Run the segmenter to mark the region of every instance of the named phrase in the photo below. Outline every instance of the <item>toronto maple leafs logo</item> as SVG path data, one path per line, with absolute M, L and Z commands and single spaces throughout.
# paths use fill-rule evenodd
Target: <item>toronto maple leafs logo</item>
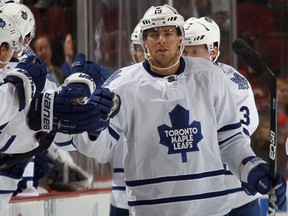
M 154 15 L 155 14 L 161 14 L 162 13 L 162 9 L 160 8 L 156 8 L 155 11 Z
M 238 89 L 249 89 L 248 81 L 243 77 L 236 73 L 233 73 L 233 78 L 230 79 L 237 84 L 238 84 Z
M 6 26 L 6 22 L 4 20 L 0 18 L 0 26 L 2 29 Z
M 21 17 L 25 20 L 29 19 L 28 18 L 28 16 L 27 12 L 23 11 L 21 11 Z
M 172 126 L 172 128 L 164 124 L 158 127 L 158 131 L 160 138 L 160 143 L 168 148 L 168 154 L 181 154 L 182 160 L 183 163 L 187 162 L 187 152 L 200 151 L 197 145 L 203 137 L 201 131 L 201 127 L 200 122 L 194 121 L 189 125 L 189 111 L 178 104 L 169 114 Z
M 212 23 L 212 20 L 208 17 L 204 17 L 204 18 L 207 22 Z

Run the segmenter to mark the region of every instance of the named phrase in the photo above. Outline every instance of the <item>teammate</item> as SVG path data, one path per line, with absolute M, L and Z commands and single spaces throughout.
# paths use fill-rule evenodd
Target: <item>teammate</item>
M 249 137 L 257 128 L 259 120 L 257 109 L 255 104 L 253 92 L 249 83 L 245 77 L 243 76 L 232 67 L 222 63 L 218 63 L 217 59 L 220 53 L 219 49 L 220 47 L 220 30 L 217 24 L 213 20 L 208 17 L 202 17 L 198 19 L 194 17 L 187 19 L 184 26 L 185 34 L 184 42 L 185 46 L 184 55 L 194 57 L 201 57 L 214 62 L 222 68 L 229 81 L 229 89 L 233 94 L 239 111 L 241 116 L 241 123 L 245 134 Z M 260 216 L 260 208 L 258 200 L 259 194 L 255 196 L 248 196 L 241 187 L 241 183 L 228 169 L 226 177 L 227 187 L 229 191 L 229 199 L 231 204 L 232 210 L 229 214 L 229 216 L 245 215 L 246 216 Z
M 112 186 L 111 199 L 110 212 L 110 216 L 129 216 L 129 214 L 126 191 L 126 187 L 124 174 L 123 161 L 123 153 L 124 143 L 123 136 L 115 147 L 113 154 L 112 163 L 113 170 L 112 177 Z M 138 23 L 134 29 L 131 35 L 131 39 L 130 52 L 132 59 L 132 63 L 134 64 L 145 61 L 143 48 L 142 48 L 140 23 Z
M 140 25 L 146 61 L 119 70 L 109 77 L 103 86 L 111 90 L 91 95 L 88 105 L 93 103 L 101 107 L 102 112 L 98 111 L 102 118 L 93 118 L 94 126 L 88 130 L 95 133 L 82 133 L 74 136 L 72 140 L 80 152 L 92 157 L 101 154 L 100 158 L 110 154 L 122 134 L 125 140 L 124 153 L 124 167 L 129 209 L 131 215 L 192 215 L 227 215 L 231 210 L 226 189 L 223 163 L 227 163 L 232 172 L 240 179 L 246 192 L 252 194 L 268 194 L 272 188 L 275 193 L 275 203 L 277 208 L 282 209 L 286 203 L 286 179 L 278 172 L 274 186 L 269 176 L 269 165 L 261 159 L 256 157 L 246 136 L 243 135 L 238 110 L 233 99 L 233 94 L 229 91 L 227 78 L 220 67 L 205 59 L 199 58 L 182 57 L 184 34 L 184 19 L 174 8 L 166 5 L 149 8 L 144 15 Z M 115 104 L 112 92 L 115 92 L 120 100 L 118 108 L 113 112 Z M 31 126 L 36 124 L 39 120 L 30 116 L 29 121 Z M 106 119 L 104 106 L 111 107 L 106 110 Z M 73 129 L 69 128 L 65 133 L 69 133 Z M 109 97 L 103 97 L 109 93 Z
M 32 56 L 17 66 L 15 70 L 9 63 L 13 53 L 21 51 L 22 46 L 20 44 L 21 35 L 13 21 L 9 18 L 0 13 L 1 27 L 0 33 L 1 37 L 1 55 L 0 53 L 1 62 L 0 66 L 1 70 L 0 76 L 1 86 L 1 95 L 2 103 L 1 110 L 5 112 L 1 116 L 0 126 L 1 130 L 0 144 L 1 158 L 1 164 L 7 158 L 5 154 L 9 154 L 25 152 L 37 147 L 38 142 L 35 136 L 35 131 L 30 130 L 26 122 L 26 115 L 31 100 L 32 100 L 31 96 L 35 97 L 38 96 L 44 87 L 47 73 L 43 64 L 40 60 Z M 0 209 L 8 203 L 13 192 L 17 187 L 18 180 L 21 180 L 24 170 L 28 162 L 28 159 L 4 171 L 0 171 Z M 14 95 L 15 93 L 19 95 L 16 98 Z M 11 83 L 16 87 L 11 87 Z
M 34 161 L 34 157 L 27 166 L 23 175 L 23 179 L 19 182 L 19 186 L 17 190 L 14 194 L 20 196 L 37 196 L 38 192 L 33 185 L 38 186 L 38 182 L 40 178 L 44 178 L 45 176 L 50 175 L 49 182 L 53 177 L 53 181 L 50 185 L 51 188 L 59 190 L 68 190 L 83 189 L 89 187 L 92 181 L 92 176 L 83 171 L 80 167 L 75 164 L 68 152 L 63 149 L 59 149 L 52 145 L 49 149 L 49 153 L 46 151 L 36 156 L 35 161 Z M 35 54 L 29 45 L 35 36 L 35 20 L 33 14 L 29 8 L 22 4 L 18 4 L 11 2 L 7 2 L 1 9 L 2 13 L 13 20 L 21 34 L 22 38 L 21 42 L 22 46 L 21 52 L 15 55 L 20 60 Z M 44 90 L 53 89 L 57 89 L 59 84 L 62 84 L 62 80 L 55 80 L 51 73 L 48 72 Z M 10 61 L 9 65 L 13 67 Z M 34 170 L 34 162 L 36 166 Z M 17 60 L 15 66 L 18 62 Z
M 138 23 L 134 29 L 132 34 L 131 35 L 131 39 L 130 52 L 132 59 L 132 64 L 135 64 L 141 62 L 145 60 L 144 53 L 141 40 L 141 32 L 140 23 Z
M 7 1 L 0 9 L 3 14 L 14 22 L 17 28 L 21 35 L 20 46 L 21 44 L 21 51 L 17 53 L 16 51 L 13 56 L 8 65 L 12 70 L 19 62 L 19 61 L 35 54 L 29 46 L 30 43 L 35 36 L 35 21 L 34 16 L 30 9 L 26 6 L 12 1 Z M 32 158 L 25 169 L 23 176 L 23 178 L 19 183 L 19 187 L 17 191 L 13 195 L 28 196 L 38 196 L 38 193 L 36 189 L 33 185 L 34 165 L 34 158 Z M 57 88 L 57 86 L 52 82 L 45 82 L 48 87 Z M 48 77 L 51 76 L 47 74 Z M 19 192 L 23 192 L 19 194 Z

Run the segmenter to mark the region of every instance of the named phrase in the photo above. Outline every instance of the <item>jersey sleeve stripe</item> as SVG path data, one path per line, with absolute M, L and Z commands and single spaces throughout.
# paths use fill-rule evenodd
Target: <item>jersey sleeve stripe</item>
M 235 137 L 236 136 L 241 134 L 241 132 L 240 132 L 236 134 L 235 134 L 232 136 L 222 141 L 219 141 L 219 146 L 231 139 Z
M 236 129 L 241 127 L 241 123 L 239 121 L 238 123 L 227 125 L 219 129 L 218 132 L 222 132 Z

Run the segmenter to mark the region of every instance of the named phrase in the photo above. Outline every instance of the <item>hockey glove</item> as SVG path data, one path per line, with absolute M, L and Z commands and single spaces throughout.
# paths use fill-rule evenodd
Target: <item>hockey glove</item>
M 247 158 L 242 161 L 241 174 L 241 179 L 242 187 L 248 195 L 254 195 L 258 192 L 263 195 L 271 193 L 271 194 L 275 195 L 273 198 L 275 202 L 275 208 L 282 209 L 286 206 L 286 187 L 287 189 L 286 181 L 284 176 L 278 172 L 276 178 L 274 185 L 272 181 L 269 176 L 269 166 L 265 161 L 260 158 L 252 156 Z
M 29 105 L 31 101 L 34 97 L 38 97 L 40 93 L 43 89 L 46 81 L 47 71 L 45 63 L 37 57 L 32 55 L 25 59 L 16 66 L 16 68 L 8 72 L 6 77 L 4 79 L 5 83 L 9 82 L 14 84 L 16 87 L 18 92 L 20 105 L 19 106 L 19 111 L 24 110 L 25 106 Z
M 83 73 L 87 74 L 92 78 L 95 83 L 97 88 L 100 88 L 101 86 L 108 77 L 107 75 L 107 71 L 103 72 L 103 74 L 100 66 L 94 62 L 90 61 L 86 61 L 86 58 L 84 54 L 82 53 L 78 54 L 77 54 L 71 68 L 71 74 L 79 73 Z
M 85 131 L 90 132 L 100 131 L 109 126 L 109 119 L 107 119 L 114 105 L 113 101 L 115 94 L 105 89 L 99 89 L 94 92 L 96 99 L 83 104 L 74 103 L 74 99 L 79 97 L 79 93 L 78 89 L 72 89 L 67 86 L 58 92 L 47 91 L 38 98 L 32 101 L 28 115 L 28 123 L 31 129 L 36 131 L 41 130 L 48 132 L 48 131 L 61 132 L 67 134 L 74 134 L 81 133 Z M 95 93 L 99 91 L 99 95 Z
M 65 79 L 63 86 L 63 87 L 70 88 L 75 90 L 78 89 L 79 97 L 75 99 L 73 99 L 73 103 L 78 104 L 82 104 L 86 103 L 88 99 L 94 91 L 95 90 L 97 85 L 100 87 L 102 83 L 99 83 L 100 77 L 100 67 L 96 64 L 91 62 L 85 61 L 85 55 L 83 54 L 78 54 L 73 62 L 71 70 L 71 75 Z
M 95 104 L 99 109 L 101 113 L 101 119 L 102 121 L 106 121 L 113 117 L 119 112 L 121 103 L 120 97 L 114 93 L 110 91 L 106 88 L 102 88 L 100 89 L 96 89 L 95 91 L 92 95 L 89 100 L 89 102 Z

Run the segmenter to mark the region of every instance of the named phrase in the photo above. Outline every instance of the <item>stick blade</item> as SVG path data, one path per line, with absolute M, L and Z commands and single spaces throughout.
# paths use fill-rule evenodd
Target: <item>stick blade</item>
M 267 72 L 272 73 L 270 74 L 274 76 L 274 75 L 268 67 L 258 55 L 254 49 L 245 41 L 242 39 L 238 38 L 233 42 L 232 47 L 233 51 L 239 56 L 244 59 L 247 64 L 257 73 L 260 75 Z

